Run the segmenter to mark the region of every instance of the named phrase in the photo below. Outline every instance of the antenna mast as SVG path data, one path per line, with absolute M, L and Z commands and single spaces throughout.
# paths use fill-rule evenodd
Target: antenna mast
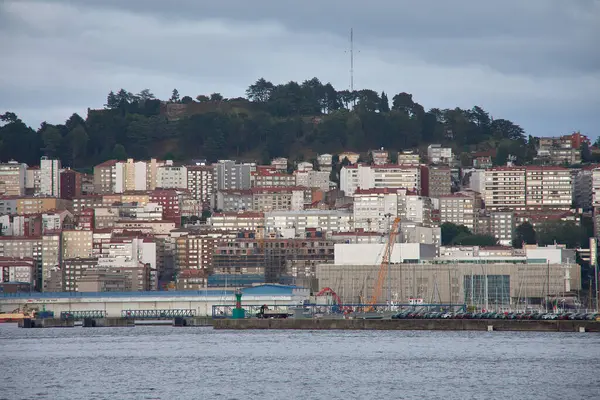
M 350 90 L 352 94 L 354 91 L 354 71 L 353 64 L 354 66 L 353 47 L 353 28 L 351 28 L 350 33 Z

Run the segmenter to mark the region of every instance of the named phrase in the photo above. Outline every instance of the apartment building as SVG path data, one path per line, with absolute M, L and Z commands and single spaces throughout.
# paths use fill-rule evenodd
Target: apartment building
M 585 136 L 580 134 L 579 132 L 576 132 L 571 135 L 566 135 L 558 137 L 540 137 L 537 152 L 537 159 L 544 161 L 544 162 L 556 165 L 565 164 L 577 164 L 581 163 L 581 145 L 585 142 L 590 145 L 589 139 Z
M 114 160 L 109 160 L 95 166 L 93 174 L 94 180 L 94 187 L 95 193 L 100 194 L 109 194 L 114 193 L 115 186 L 116 180 L 116 164 L 120 161 Z
M 357 189 L 354 194 L 353 219 L 355 229 L 362 229 L 367 231 L 388 232 L 391 226 L 391 223 L 398 214 L 398 190 L 383 188 L 375 189 Z
M 568 168 L 553 166 L 528 166 L 526 169 L 526 207 L 531 210 L 551 209 L 562 210 L 570 210 L 573 200 L 573 191 L 571 172 Z
M 82 195 L 82 184 L 83 174 L 70 169 L 65 169 L 60 172 L 60 198 L 70 200 L 74 198 Z
M 338 155 L 340 163 L 345 159 L 349 159 L 347 160 L 352 164 L 356 164 L 360 158 L 360 154 L 358 153 L 352 152 L 348 151 L 350 152 L 343 152 Z
M 510 208 L 516 210 L 524 210 L 526 207 L 526 169 L 523 167 L 496 167 L 485 171 L 485 203 L 486 209 L 495 210 Z
M 73 207 L 73 211 L 74 215 L 79 215 L 83 210 L 90 209 L 97 207 L 103 206 L 103 195 L 81 195 L 83 196 L 74 197 L 72 200 Z
M 457 193 L 456 194 L 441 196 L 440 199 L 440 222 L 442 223 L 449 222 L 458 225 L 463 225 L 473 231 L 475 226 L 475 200 L 473 197 Z
M 42 157 L 40 161 L 40 194 L 44 196 L 55 197 L 60 197 L 60 179 L 61 161 L 57 159 L 50 159 L 46 157 Z
M 62 259 L 83 258 L 88 258 L 92 256 L 93 240 L 93 231 L 75 230 L 64 230 L 62 233 Z
M 257 168 L 255 172 L 252 173 L 252 187 L 292 187 L 296 185 L 296 179 L 293 175 L 285 173 L 279 171 L 273 172 L 272 170 L 268 169 Z
M 418 153 L 419 152 L 407 151 L 400 151 L 402 152 L 398 152 L 397 159 L 397 163 L 400 165 L 411 165 L 416 166 L 420 164 L 420 157 Z
M 424 165 L 420 167 L 421 171 L 421 195 L 436 199 L 451 194 L 452 182 L 450 167 L 433 165 L 427 166 Z
M 16 199 L 16 210 L 17 214 L 21 215 L 40 214 L 52 210 L 57 210 L 72 209 L 72 202 L 68 200 L 51 197 L 24 197 Z
M 238 164 L 231 160 L 219 160 L 219 162 L 213 165 L 215 172 L 216 180 L 216 184 L 215 186 L 216 190 L 246 190 L 251 188 L 251 174 L 255 169 L 257 165 L 248 163 Z
M 136 220 L 122 221 L 120 220 L 114 223 L 114 228 L 118 230 L 123 230 L 136 231 L 140 232 L 144 234 L 151 234 L 156 236 L 163 235 L 168 235 L 172 230 L 176 229 L 175 223 L 172 221 L 150 221 Z
M 27 171 L 27 165 L 25 164 L 14 161 L 0 164 L 0 196 L 21 196 L 25 195 L 25 186 Z
M 216 177 L 214 169 L 212 166 L 187 166 L 187 187 L 194 199 L 199 200 L 204 208 L 211 208 L 214 204 Z
M 375 150 L 371 150 L 370 153 L 374 165 L 387 165 L 389 162 L 389 152 L 382 147 L 381 149 Z
M 453 156 L 452 149 L 448 147 L 442 147 L 441 144 L 432 144 L 428 146 L 427 153 L 428 159 L 430 163 L 437 164 L 450 164 L 453 160 Z
M 168 164 L 161 166 L 157 168 L 157 176 L 156 187 L 164 189 L 188 189 L 188 171 L 186 166 L 175 166 L 168 163 Z
M 41 188 L 41 171 L 39 166 L 32 166 L 27 168 L 26 172 L 25 185 L 25 190 L 27 195 L 39 195 Z
M 163 220 L 163 208 L 161 204 L 155 203 L 150 203 L 143 205 L 139 205 L 136 203 L 125 203 L 117 206 L 118 210 L 118 218 L 121 220 L 126 220 L 130 219 L 137 220 Z
M 175 250 L 175 266 L 177 271 L 196 270 L 200 270 L 209 271 L 212 267 L 212 259 L 216 241 L 218 239 L 202 234 L 190 234 L 176 239 Z
M 246 230 L 255 230 L 259 227 L 265 225 L 265 217 L 263 212 L 226 212 L 224 213 L 213 213 L 208 222 L 214 229 L 221 230 L 239 231 Z
M 399 192 L 398 201 L 398 214 L 401 218 L 402 221 L 411 221 L 427 226 L 431 226 L 433 222 L 433 205 L 431 199 L 425 196 L 420 196 L 411 191 L 407 193 L 403 192 Z
M 59 231 L 63 229 L 64 225 L 68 225 L 72 226 L 74 221 L 73 216 L 68 210 L 59 210 L 61 211 L 49 212 L 41 214 L 42 232 Z
M 300 186 L 310 188 L 317 188 L 325 192 L 329 190 L 330 184 L 329 177 L 330 173 L 325 171 L 295 171 L 295 186 Z
M 271 161 L 271 165 L 275 170 L 280 171 L 287 171 L 288 163 L 288 159 L 284 157 L 277 157 L 279 158 L 275 158 Z
M 216 197 L 216 208 L 222 212 L 253 211 L 252 191 L 248 190 L 218 190 Z
M 420 168 L 416 166 L 386 165 L 374 166 L 364 165 L 351 165 L 343 167 L 340 172 L 340 188 L 348 196 L 353 195 L 358 188 L 365 189 L 379 189 L 381 188 L 415 190 L 420 191 L 421 187 Z
M 353 230 L 354 226 L 353 217 L 353 213 L 346 210 L 306 210 L 304 211 L 274 211 L 265 213 L 264 218 L 264 225 L 268 232 L 276 232 L 284 237 L 293 237 L 304 236 L 307 230 L 316 229 L 325 232 L 347 232 Z
M 30 257 L 23 258 L 7 257 L 0 257 L 0 283 L 21 283 L 28 284 L 32 288 L 35 286 L 36 270 L 35 260 Z
M 322 154 L 318 155 L 317 160 L 319 166 L 319 170 L 322 171 L 330 173 L 332 169 L 333 156 L 330 154 L 325 153 L 327 154 Z
M 252 199 L 252 210 L 260 212 L 275 211 L 284 211 L 288 210 L 295 211 L 303 210 L 304 206 L 305 188 L 298 187 L 270 188 L 265 187 L 261 188 L 257 187 L 251 189 Z
M 17 213 L 17 203 L 18 197 L 8 196 L 0 196 L 0 215 L 11 214 L 13 214 Z
M 503 211 L 497 211 L 490 213 L 490 234 L 497 239 L 500 245 L 507 246 L 511 246 L 516 226 L 515 213 L 511 210 L 505 210 Z
M 411 243 L 432 244 L 438 247 L 441 245 L 441 228 L 438 226 L 428 226 L 421 223 L 409 221 L 405 221 L 400 223 L 398 239 L 398 242 L 403 243 Z
M 573 178 L 573 200 L 575 207 L 580 208 L 587 211 L 592 209 L 595 189 L 594 184 L 594 167 L 590 168 L 583 168 L 575 172 Z M 600 173 L 597 173 L 596 180 L 596 189 L 600 189 L 600 181 L 597 180 L 600 178 Z
M 149 201 L 158 205 L 162 208 L 163 220 L 173 221 L 176 225 L 176 227 L 179 227 L 181 223 L 182 210 L 180 204 L 185 196 L 189 196 L 186 191 L 179 192 L 175 190 L 155 190 L 149 193 Z

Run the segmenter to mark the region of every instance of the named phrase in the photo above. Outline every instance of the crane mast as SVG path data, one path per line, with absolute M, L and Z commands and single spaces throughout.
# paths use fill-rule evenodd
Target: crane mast
M 388 269 L 390 266 L 390 260 L 394 244 L 396 240 L 401 219 L 398 217 L 394 219 L 385 248 L 379 270 L 377 280 L 374 287 L 373 294 L 368 304 L 370 305 L 369 309 L 372 309 L 373 307 L 378 301 L 382 293 L 384 284 L 388 275 Z M 391 291 L 391 286 L 389 281 L 388 284 L 388 292 Z

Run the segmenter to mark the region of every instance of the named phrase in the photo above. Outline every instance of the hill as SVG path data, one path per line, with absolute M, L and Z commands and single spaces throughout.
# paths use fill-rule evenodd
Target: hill
M 458 108 L 441 110 L 434 107 L 427 111 L 407 93 L 397 93 L 389 100 L 387 94 L 365 89 L 353 92 L 336 90 L 331 84 L 323 84 L 316 78 L 299 83 L 293 82 L 276 85 L 261 78 L 247 88 L 247 98 L 225 99 L 219 94 L 180 97 L 176 89 L 168 101 L 157 100 L 148 88 L 135 95 L 123 89 L 109 93 L 104 110 L 89 110 L 86 120 L 74 113 L 64 124 L 54 125 L 43 123 L 37 131 L 25 125 L 14 113 L 8 112 L 1 116 L 4 125 L 0 129 L 0 160 L 14 159 L 36 165 L 40 156 L 58 157 L 67 165 L 78 168 L 88 167 L 111 158 L 123 159 L 129 157 L 140 159 L 152 157 L 176 159 L 205 158 L 212 161 L 222 158 L 250 159 L 262 162 L 277 156 L 285 156 L 295 160 L 309 159 L 322 152 L 334 153 L 344 150 L 362 151 L 382 147 L 394 150 L 421 148 L 431 143 L 451 145 L 457 153 L 497 149 L 496 163 L 504 163 L 508 154 L 516 155 L 518 164 L 529 161 L 535 152 L 535 140 L 526 137 L 522 128 L 509 120 L 492 118 L 483 108 L 476 106 L 468 110 Z

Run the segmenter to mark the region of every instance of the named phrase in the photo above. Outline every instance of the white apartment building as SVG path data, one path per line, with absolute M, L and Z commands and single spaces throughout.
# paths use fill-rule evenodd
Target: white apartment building
M 521 210 L 525 209 L 526 203 L 526 172 L 524 167 L 497 167 L 485 171 L 485 203 L 486 209 L 495 210 L 509 208 L 516 210 Z
M 438 164 L 442 163 L 447 164 L 452 162 L 453 158 L 452 149 L 448 147 L 443 147 L 439 144 L 432 144 L 428 146 L 427 153 L 428 158 L 430 163 Z
M 251 188 L 251 172 L 255 171 L 256 165 L 253 163 L 249 163 L 237 164 L 231 160 L 220 160 L 214 166 L 216 178 L 216 190 L 245 190 Z
M 163 206 L 157 203 L 153 203 L 141 204 L 134 203 L 130 204 L 125 204 L 118 206 L 120 219 L 135 219 L 133 220 L 159 221 L 163 219 Z
M 498 239 L 500 245 L 507 246 L 511 246 L 515 229 L 516 228 L 514 211 L 509 210 L 504 211 L 497 211 L 490 214 L 491 235 Z
M 350 165 L 342 168 L 340 172 L 340 189 L 344 191 L 347 196 L 353 195 L 358 188 L 365 189 L 382 189 L 380 188 L 416 190 L 421 190 L 420 173 L 420 168 L 417 166 L 408 166 L 392 165 L 380 166 L 358 165 Z
M 440 222 L 442 223 L 449 222 L 458 225 L 463 225 L 473 231 L 475 226 L 475 215 L 474 198 L 466 195 L 456 193 L 458 194 L 449 195 L 440 197 Z
M 271 162 L 271 166 L 275 167 L 276 170 L 281 171 L 287 171 L 288 161 L 288 159 L 284 157 L 280 157 L 273 159 Z
M 8 161 L 10 162 L 0 164 L 0 196 L 23 196 L 25 193 L 25 185 L 27 170 L 27 165 L 23 163 L 19 163 L 15 161 Z
M 114 238 L 109 241 L 101 244 L 101 252 L 98 256 L 98 267 L 113 267 L 134 268 L 138 266 L 138 262 L 145 264 L 149 264 L 152 270 L 157 270 L 156 244 L 153 240 L 141 238 Z
M 332 168 L 333 156 L 330 154 L 320 154 L 322 155 L 318 155 L 317 160 L 319 167 L 320 171 L 331 172 Z
M 181 166 L 165 165 L 157 168 L 157 176 L 156 187 L 166 189 L 164 188 L 187 189 L 188 187 L 188 171 L 186 166 Z
M 302 236 L 306 229 L 318 229 L 328 232 L 345 232 L 353 230 L 353 215 L 350 211 L 332 210 L 307 210 L 303 211 L 279 211 L 267 212 L 264 217 L 266 230 L 270 232 L 284 232 L 291 229 L 293 236 Z
M 390 224 L 398 214 L 398 192 L 392 189 L 382 188 L 376 189 L 357 189 L 353 196 L 354 200 L 353 211 L 354 229 L 362 229 L 366 231 L 387 232 L 390 228 Z
M 592 170 L 592 203 L 593 207 L 600 207 L 600 168 L 596 168 Z
M 49 159 L 46 157 L 42 157 L 40 161 L 40 194 L 44 196 L 55 197 L 60 197 L 60 177 L 61 161 L 57 159 Z
M 165 165 L 165 161 L 157 161 L 155 158 L 148 161 L 137 161 L 129 159 L 125 162 L 117 162 L 114 167 L 115 172 L 114 177 L 114 193 L 121 193 L 135 191 L 155 190 L 157 186 L 158 172 L 158 168 Z
M 190 192 L 193 199 L 200 201 L 204 207 L 213 207 L 215 200 L 215 174 L 213 166 L 187 166 L 187 188 Z
M 573 190 L 571 172 L 569 169 L 556 166 L 528 166 L 526 169 L 526 205 L 528 209 L 555 209 L 570 210 L 573 200 Z
M 486 171 L 482 169 L 472 169 L 464 172 L 470 174 L 468 188 L 473 191 L 481 194 L 482 198 L 485 198 L 485 175 Z
M 398 199 L 398 215 L 401 217 L 402 221 L 410 221 L 428 226 L 432 224 L 431 214 L 432 212 L 433 206 L 431 198 L 424 196 L 420 196 L 413 193 L 408 193 L 400 192 Z
M 441 245 L 441 228 L 438 226 L 425 226 L 420 223 L 409 221 L 400 222 L 399 235 L 399 242 L 404 243 L 411 243 L 432 244 L 438 247 Z
M 297 166 L 296 170 L 300 172 L 313 171 L 313 165 L 311 162 L 307 162 L 303 161 L 305 162 L 299 162 L 297 165 Z
M 325 171 L 295 171 L 295 182 L 296 186 L 311 188 L 317 188 L 325 192 L 329 190 L 330 183 L 329 178 L 330 173 Z

